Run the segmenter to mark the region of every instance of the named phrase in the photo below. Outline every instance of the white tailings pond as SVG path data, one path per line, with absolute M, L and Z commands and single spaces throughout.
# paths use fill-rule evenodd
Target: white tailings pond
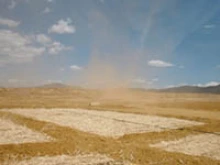
M 162 149 L 171 152 L 177 152 L 186 154 L 190 155 L 199 156 L 203 156 L 208 157 L 212 159 L 220 160 L 220 137 L 219 135 L 211 134 L 200 134 L 198 135 L 191 135 L 181 139 L 173 141 L 164 141 L 157 144 L 154 144 L 150 146 L 153 147 L 160 148 Z
M 18 125 L 9 120 L 4 119 L 0 119 L 0 144 L 10 144 L 27 143 L 44 142 L 48 142 L 52 140 L 53 139 L 48 136 L 38 132 L 36 132 L 24 126 Z
M 1 111 L 10 112 L 28 117 L 39 120 L 44 121 L 51 122 L 62 126 L 66 126 L 86 132 L 97 134 L 103 136 L 114 137 L 118 137 L 122 136 L 126 134 L 140 133 L 149 132 L 158 132 L 171 129 L 176 129 L 180 128 L 193 126 L 205 124 L 199 122 L 179 119 L 173 118 L 154 116 L 148 115 L 143 115 L 127 113 L 114 112 L 106 111 L 86 110 L 82 109 L 13 109 L 7 110 L 9 109 L 5 109 Z

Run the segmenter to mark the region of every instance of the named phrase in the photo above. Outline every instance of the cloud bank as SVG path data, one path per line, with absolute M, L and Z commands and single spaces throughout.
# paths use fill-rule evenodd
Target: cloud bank
M 71 24 L 72 22 L 72 20 L 68 18 L 67 20 L 62 20 L 64 19 L 59 20 L 56 24 L 52 25 L 48 30 L 49 33 L 56 33 L 60 34 L 69 33 L 75 33 L 76 29 L 75 31 L 75 26 Z
M 148 61 L 148 63 L 149 66 L 158 67 L 171 67 L 175 66 L 171 63 L 166 62 L 161 60 L 152 60 Z

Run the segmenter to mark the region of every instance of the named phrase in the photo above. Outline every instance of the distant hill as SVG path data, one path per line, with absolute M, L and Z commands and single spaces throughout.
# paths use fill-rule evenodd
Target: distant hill
M 183 86 L 170 88 L 162 89 L 157 90 L 157 91 L 166 92 L 182 93 L 207 93 L 220 94 L 220 85 L 216 86 L 205 87 L 191 86 Z
M 37 87 L 42 88 L 68 88 L 72 86 L 70 86 L 65 84 L 59 83 L 52 83 L 48 84 L 45 84 Z
M 169 88 L 159 89 L 155 89 L 137 88 L 130 88 L 131 90 L 138 91 L 158 92 L 164 92 L 181 93 L 207 93 L 216 94 L 220 94 L 220 85 L 216 85 L 218 86 L 201 87 L 195 86 L 182 86 Z M 77 86 L 73 86 L 60 83 L 48 83 L 50 84 L 46 84 L 39 86 L 34 87 L 37 88 L 66 88 L 83 89 L 82 87 Z

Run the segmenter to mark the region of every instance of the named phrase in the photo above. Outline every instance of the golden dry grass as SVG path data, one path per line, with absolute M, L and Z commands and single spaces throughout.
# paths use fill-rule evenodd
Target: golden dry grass
M 18 156 L 18 158 L 35 156 L 40 155 L 53 155 L 68 154 L 73 155 L 79 152 L 84 153 L 96 152 L 110 155 L 117 160 L 121 161 L 125 159 L 137 164 L 143 165 L 148 164 L 159 164 L 168 165 L 173 164 L 178 165 L 182 164 L 193 165 L 209 164 L 216 165 L 220 164 L 218 160 L 212 160 L 208 158 L 186 155 L 178 153 L 171 153 L 158 149 L 149 147 L 149 144 L 155 143 L 164 140 L 172 140 L 193 134 L 197 134 L 203 132 L 220 132 L 220 118 L 219 114 L 220 110 L 220 95 L 189 94 L 157 93 L 138 91 L 125 91 L 119 92 L 91 90 L 75 89 L 70 88 L 54 89 L 37 88 L 15 89 L 5 89 L 0 89 L 0 108 L 81 108 L 105 110 L 109 110 L 147 114 L 156 114 L 166 116 L 173 116 L 181 118 L 190 119 L 207 123 L 206 125 L 176 130 L 171 130 L 163 132 L 126 135 L 118 139 L 107 138 L 57 125 L 41 121 L 38 121 L 14 114 L 4 112 L 0 112 L 0 117 L 4 117 L 9 119 L 18 124 L 23 124 L 36 131 L 43 132 L 56 139 L 56 142 L 42 143 L 28 143 L 16 145 L 0 145 L 0 162 L 9 159 L 9 155 L 13 154 Z M 89 106 L 92 101 L 98 101 L 101 105 L 93 106 Z
M 111 106 L 117 108 L 130 108 L 150 107 L 171 108 L 181 108 L 186 109 L 216 111 L 220 111 L 220 95 L 208 94 L 184 94 L 168 93 L 150 92 L 126 90 L 121 91 L 116 89 L 110 92 L 107 90 L 91 90 L 68 88 L 57 88 L 59 89 L 51 88 L 0 88 L 0 108 L 11 108 L 15 107 L 28 108 L 37 108 L 41 107 L 50 108 L 54 107 L 59 108 L 59 107 L 66 108 L 87 107 L 91 101 L 100 101 L 104 106 Z

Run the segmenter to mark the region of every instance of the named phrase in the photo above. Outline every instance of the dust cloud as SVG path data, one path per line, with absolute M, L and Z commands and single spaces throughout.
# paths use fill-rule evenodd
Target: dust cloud
M 154 73 L 147 65 L 147 61 L 157 58 L 167 59 L 169 61 L 172 57 L 175 50 L 185 38 L 198 29 L 203 24 L 213 16 L 219 8 L 214 9 L 208 13 L 203 14 L 189 10 L 189 14 L 190 18 L 185 19 L 185 16 L 180 14 L 174 15 L 173 14 L 182 12 L 178 2 L 174 0 L 165 1 L 161 0 L 149 1 L 148 6 L 145 11 L 144 15 L 137 12 L 140 7 L 146 5 L 141 2 L 127 3 L 123 1 L 115 8 L 121 8 L 120 12 L 116 11 L 116 15 L 113 11 L 91 10 L 88 14 L 89 29 L 91 34 L 91 45 L 90 56 L 87 67 L 84 71 L 83 76 L 83 83 L 86 88 L 98 88 L 105 89 L 105 96 L 118 97 L 121 95 L 129 95 L 130 91 L 129 88 L 134 87 L 148 88 L 151 87 L 149 83 L 151 80 Z M 176 21 L 171 22 L 169 26 L 160 26 L 163 20 L 162 13 L 165 13 Z M 131 29 L 134 31 L 138 32 L 138 37 L 130 36 L 126 29 Z M 139 78 L 144 80 L 141 82 L 133 81 Z M 198 3 L 199 7 L 202 9 L 203 3 Z M 133 40 L 137 43 L 135 45 Z M 181 19 L 183 21 L 177 21 Z

